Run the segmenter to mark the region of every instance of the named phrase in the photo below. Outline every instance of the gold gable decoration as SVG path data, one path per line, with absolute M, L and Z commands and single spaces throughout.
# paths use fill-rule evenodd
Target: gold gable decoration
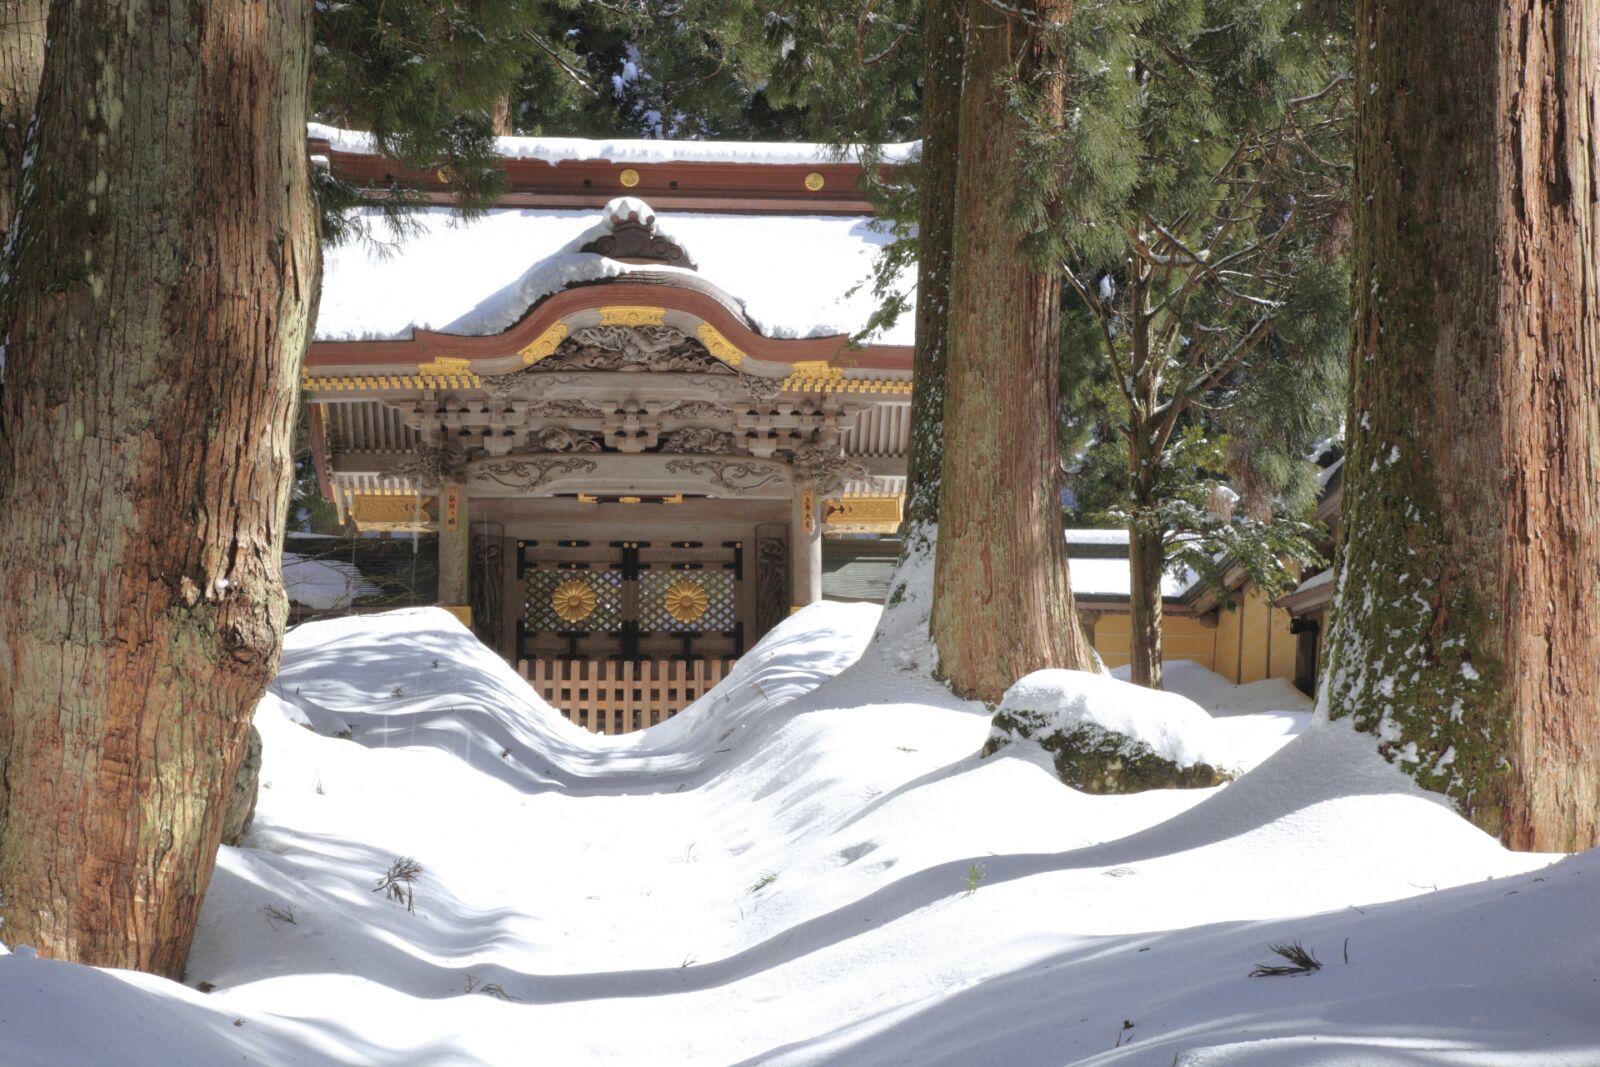
M 447 357 L 439 357 L 427 363 L 418 364 L 417 373 L 426 377 L 453 377 L 471 375 L 471 361 L 467 359 Z
M 530 366 L 553 354 L 562 341 L 567 337 L 569 331 L 565 323 L 558 321 L 547 328 L 535 339 L 517 353 L 524 367 Z
M 347 511 L 351 519 L 360 531 L 415 532 L 427 532 L 435 529 L 435 524 L 430 520 L 421 497 L 415 494 L 375 493 L 357 493 L 352 495 Z
M 898 494 L 849 496 L 829 501 L 826 505 L 825 523 L 830 530 L 837 532 L 862 533 L 892 533 L 898 530 L 902 520 L 903 508 L 903 496 Z
M 450 377 L 432 377 L 421 374 L 381 375 L 340 375 L 318 376 L 303 372 L 300 385 L 303 392 L 315 394 L 336 393 L 366 393 L 373 392 L 479 388 L 482 379 L 473 373 Z
M 697 336 L 712 356 L 734 368 L 739 368 L 746 354 L 732 343 L 713 326 L 709 323 L 702 322 L 697 329 Z
M 625 326 L 630 327 L 659 326 L 664 324 L 665 307 L 628 306 L 599 307 L 600 326 Z
M 791 376 L 800 379 L 843 379 L 843 371 L 824 359 L 816 361 L 797 361 L 792 366 Z
M 787 392 L 831 394 L 840 393 L 880 394 L 889 395 L 909 395 L 913 389 L 911 380 L 863 378 L 844 378 L 842 372 L 831 376 L 819 376 L 792 374 L 783 380 L 782 389 Z

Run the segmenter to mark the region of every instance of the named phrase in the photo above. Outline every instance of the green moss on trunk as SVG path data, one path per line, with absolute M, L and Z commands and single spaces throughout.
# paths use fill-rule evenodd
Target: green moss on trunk
M 1514 2 L 1495 18 L 1464 18 L 1449 0 L 1361 0 L 1357 15 L 1358 124 L 1353 257 L 1355 298 L 1338 587 L 1328 633 L 1321 707 L 1372 734 L 1380 752 L 1423 785 L 1451 796 L 1466 816 L 1515 847 L 1566 851 L 1600 843 L 1600 620 L 1600 470 L 1594 443 L 1600 423 L 1600 301 L 1593 264 L 1597 245 L 1592 137 L 1600 15 L 1590 4 Z

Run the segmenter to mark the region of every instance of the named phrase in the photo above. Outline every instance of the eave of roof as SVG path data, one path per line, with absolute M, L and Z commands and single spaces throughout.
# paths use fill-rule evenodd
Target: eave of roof
M 564 327 L 564 320 L 580 312 L 613 308 L 675 312 L 708 325 L 738 348 L 741 354 L 787 374 L 795 371 L 797 364 L 816 364 L 817 373 L 827 376 L 860 376 L 858 372 L 889 372 L 895 376 L 911 374 L 912 347 L 894 345 L 869 345 L 851 349 L 847 335 L 806 338 L 773 338 L 758 334 L 731 306 L 731 298 L 696 278 L 686 285 L 682 275 L 634 273 L 619 279 L 575 286 L 541 299 L 511 328 L 498 334 L 467 336 L 416 329 L 410 339 L 374 341 L 316 341 L 310 346 L 306 366 L 319 372 L 370 375 L 408 372 L 418 365 L 444 360 L 466 360 L 461 370 L 474 374 L 505 374 L 532 361 L 521 354 Z

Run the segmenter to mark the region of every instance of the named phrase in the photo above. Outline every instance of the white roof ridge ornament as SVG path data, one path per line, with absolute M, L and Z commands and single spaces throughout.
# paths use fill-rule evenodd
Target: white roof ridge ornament
M 636 264 L 659 264 L 696 271 L 698 267 L 680 241 L 657 226 L 657 214 L 644 200 L 631 196 L 622 196 L 609 201 L 602 210 L 602 222 L 586 233 L 577 251 L 597 254 L 613 260 Z
M 627 223 L 634 223 L 654 231 L 656 220 L 656 213 L 644 200 L 633 196 L 621 196 L 613 199 L 606 204 L 602 210 L 608 228 L 614 232 L 617 226 Z

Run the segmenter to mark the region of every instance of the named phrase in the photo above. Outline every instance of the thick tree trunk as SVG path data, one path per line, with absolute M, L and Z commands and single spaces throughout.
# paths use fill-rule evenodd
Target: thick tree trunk
M 1519 849 L 1570 850 L 1600 844 L 1600 374 L 1596 209 L 1597 9 L 1581 0 L 1508 0 L 1468 16 L 1451 0 L 1362 0 L 1358 12 L 1358 128 L 1355 233 L 1355 312 L 1339 592 L 1329 634 L 1322 706 L 1376 735 L 1380 751 L 1423 784 L 1451 795 L 1473 821 Z
M 1011 682 L 1029 671 L 1047 667 L 1089 669 L 1093 658 L 1078 622 L 1070 589 L 1058 491 L 1059 460 L 1055 435 L 1060 280 L 1034 269 L 1010 214 L 1011 175 L 1019 173 L 1023 120 L 1007 99 L 1006 77 L 1018 77 L 1060 115 L 1064 80 L 1033 26 L 1063 20 L 1069 7 L 1065 0 L 1030 0 L 1006 10 L 975 0 L 966 7 L 964 86 L 960 106 L 958 168 L 952 266 L 944 449 L 931 629 L 942 672 L 958 695 L 996 701 Z
M 913 385 L 907 467 L 906 550 L 917 550 L 924 546 L 912 543 L 937 524 L 943 448 L 943 423 L 949 320 L 950 284 L 963 59 L 960 0 L 924 0 L 924 87 L 922 101 L 922 152 L 919 167 L 918 272 Z
M 0 869 L 5 937 L 52 956 L 179 975 L 213 866 L 225 801 L 243 756 L 252 709 L 275 670 L 285 610 L 279 568 L 297 381 L 319 279 L 304 134 L 311 35 L 310 6 L 293 0 L 151 6 L 131 0 L 56 0 L 27 178 L 0 308 L 8 355 L 0 431 L 0 767 Z
M 9 226 L 14 211 L 27 128 L 32 116 L 44 59 L 44 42 L 49 0 L 0 0 L 0 244 Z
M 1130 599 L 1130 680 L 1135 684 L 1154 689 L 1163 688 L 1161 643 L 1163 611 L 1161 587 L 1165 558 L 1162 531 L 1145 531 L 1136 527 L 1129 531 Z

